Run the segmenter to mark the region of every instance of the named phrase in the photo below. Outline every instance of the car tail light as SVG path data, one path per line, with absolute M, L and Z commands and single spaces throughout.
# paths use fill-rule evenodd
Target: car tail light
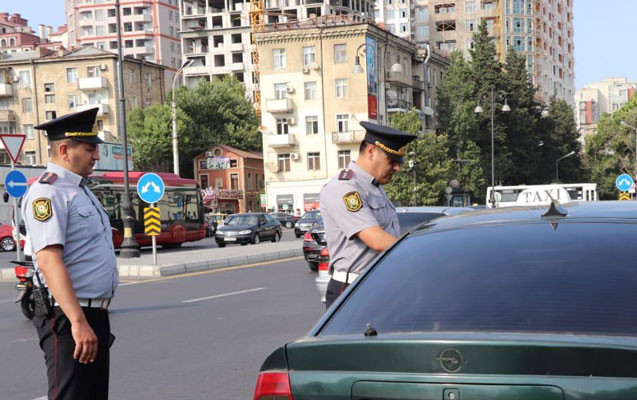
M 323 248 L 320 253 L 318 268 L 319 271 L 328 271 L 329 269 L 329 252 L 327 248 Z
M 259 374 L 256 385 L 253 400 L 293 400 L 290 387 L 289 375 L 284 372 L 265 372 Z
M 307 242 L 312 242 L 314 241 L 312 236 L 310 232 L 309 231 L 304 234 L 304 241 Z
M 25 278 L 32 277 L 34 273 L 32 268 L 21 266 L 17 266 L 13 269 L 15 269 L 15 274 L 17 278 Z

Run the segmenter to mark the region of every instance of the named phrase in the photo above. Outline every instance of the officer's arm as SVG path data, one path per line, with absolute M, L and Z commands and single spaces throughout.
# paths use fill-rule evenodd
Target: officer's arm
M 51 294 L 71 323 L 73 338 L 76 344 L 74 358 L 78 359 L 82 363 L 94 362 L 97 354 L 97 338 L 94 332 L 88 323 L 75 294 L 70 277 L 63 261 L 62 254 L 62 246 L 58 245 L 52 245 L 44 248 L 36 253 L 38 266 L 44 277 Z
M 358 234 L 359 239 L 366 245 L 372 249 L 380 253 L 390 247 L 393 243 L 397 241 L 396 237 L 388 233 L 379 226 L 374 226 L 362 230 Z

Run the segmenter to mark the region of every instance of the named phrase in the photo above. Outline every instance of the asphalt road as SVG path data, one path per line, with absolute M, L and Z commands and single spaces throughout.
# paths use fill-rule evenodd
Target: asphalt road
M 212 237 L 208 237 L 196 242 L 187 242 L 183 244 L 182 248 L 176 249 L 165 249 L 158 245 L 158 254 L 165 252 L 181 252 L 191 250 L 195 250 L 211 248 L 217 248 L 217 244 Z M 0 268 L 6 268 L 14 266 L 9 262 L 16 259 L 16 252 L 14 251 L 8 252 L 0 251 Z M 295 240 L 299 242 L 300 247 L 302 238 L 296 238 L 294 234 L 294 229 L 290 229 L 283 227 L 282 228 L 283 235 L 280 241 L 291 241 Z M 144 253 L 152 253 L 152 247 L 145 247 L 140 250 Z M 235 245 L 240 247 L 240 244 Z
M 111 326 L 116 338 L 111 354 L 111 398 L 136 400 L 179 399 L 251 399 L 259 368 L 263 360 L 278 346 L 303 336 L 322 315 L 324 308 L 314 284 L 315 274 L 310 272 L 305 261 L 301 259 L 210 271 L 188 275 L 147 280 L 122 282 L 111 308 Z M 2 399 L 29 400 L 38 399 L 46 394 L 46 374 L 43 358 L 32 323 L 23 317 L 17 304 L 10 302 L 14 295 L 13 283 L 0 283 L 0 388 Z

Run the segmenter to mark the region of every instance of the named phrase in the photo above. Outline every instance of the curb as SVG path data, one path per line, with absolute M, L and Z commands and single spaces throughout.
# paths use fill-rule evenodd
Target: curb
M 172 276 L 181 274 L 211 270 L 255 263 L 272 261 L 296 257 L 303 256 L 303 249 L 295 249 L 267 252 L 245 256 L 237 256 L 219 259 L 202 260 L 183 263 L 162 265 L 133 264 L 127 265 L 118 265 L 119 277 L 155 277 Z M 14 268 L 0 268 L 0 281 L 15 281 L 15 275 Z

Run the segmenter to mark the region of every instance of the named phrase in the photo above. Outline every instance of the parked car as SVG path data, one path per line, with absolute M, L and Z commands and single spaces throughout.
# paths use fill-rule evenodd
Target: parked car
M 274 242 L 280 241 L 282 234 L 282 229 L 280 223 L 272 218 L 271 216 L 265 213 L 244 213 L 240 214 L 234 214 L 228 217 L 224 224 L 217 229 L 215 236 L 215 241 L 219 247 L 224 247 L 228 243 L 239 243 L 244 246 L 250 243 L 255 244 L 264 241 L 270 240 Z
M 298 238 L 304 235 L 314 224 L 320 217 L 320 211 L 316 210 L 314 211 L 309 211 L 304 214 L 294 225 L 295 229 L 295 236 Z
M 318 266 L 320 253 L 322 249 L 327 247 L 325 239 L 325 234 L 323 220 L 320 216 L 311 228 L 304 234 L 303 243 L 303 253 L 306 260 L 311 271 L 318 271 Z
M 281 225 L 285 226 L 287 228 L 293 228 L 295 223 L 295 219 L 293 215 L 288 213 L 278 212 L 279 213 L 274 213 L 270 214 L 275 220 L 279 221 Z
M 16 243 L 14 237 L 13 227 L 4 223 L 0 223 L 0 248 L 3 251 L 14 251 L 16 248 Z M 24 237 L 20 233 L 20 238 L 22 246 L 24 243 Z
M 495 209 L 439 218 L 412 230 L 382 254 L 353 282 L 305 337 L 276 349 L 263 363 L 256 385 L 254 400 L 274 399 L 499 399 L 588 400 L 637 398 L 635 363 L 637 351 L 637 283 L 636 242 L 620 240 L 637 236 L 637 204 L 633 202 L 591 202 L 539 207 Z

